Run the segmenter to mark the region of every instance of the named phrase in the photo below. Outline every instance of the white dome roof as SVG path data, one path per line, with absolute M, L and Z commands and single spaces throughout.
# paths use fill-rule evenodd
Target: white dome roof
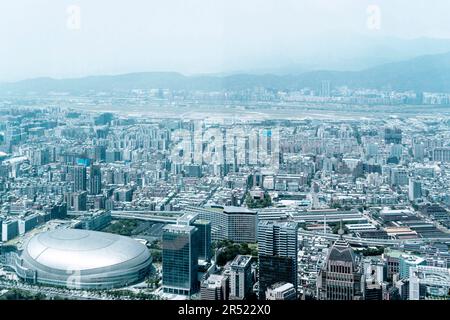
M 80 286 L 95 287 L 107 286 L 112 287 L 119 286 L 142 278 L 151 263 L 151 256 L 146 246 L 139 242 L 127 237 L 101 232 L 76 229 L 58 229 L 38 234 L 31 238 L 26 245 L 21 255 L 23 268 L 37 273 L 38 282 L 64 284 L 68 277 L 76 273 L 79 277 Z
M 140 243 L 132 239 L 112 234 L 99 232 L 75 229 L 56 229 L 56 230 L 39 234 L 32 238 L 29 242 L 26 247 L 29 256 L 37 262 L 50 268 L 66 270 L 85 270 L 106 267 L 126 262 L 148 252 L 147 248 Z

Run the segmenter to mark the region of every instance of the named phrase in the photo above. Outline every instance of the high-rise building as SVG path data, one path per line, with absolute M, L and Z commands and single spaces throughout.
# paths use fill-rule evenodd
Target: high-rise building
M 190 295 L 198 291 L 197 271 L 198 269 L 198 250 L 199 246 L 198 229 L 192 226 L 176 224 L 178 225 L 168 225 L 163 228 L 162 245 L 163 250 L 162 257 L 162 284 L 164 292 L 169 293 L 183 295 Z
M 101 162 L 99 161 L 104 161 L 106 158 L 106 147 L 102 145 L 97 145 L 99 146 L 95 146 L 94 149 L 93 154 L 94 152 L 94 158 L 95 160 Z
M 201 219 L 196 219 L 191 225 L 196 227 L 198 229 L 199 239 L 199 259 L 207 261 L 211 261 L 210 260 L 212 256 L 211 249 L 211 224 L 209 221 Z
M 2 231 L 1 233 L 3 242 L 6 242 L 18 236 L 19 234 L 19 225 L 18 220 L 14 219 L 8 219 L 2 222 Z
M 414 160 L 418 162 L 422 162 L 424 160 L 425 152 L 425 145 L 422 143 L 414 143 L 413 146 L 413 152 Z
M 317 283 L 317 295 L 319 300 L 359 300 L 363 298 L 364 284 L 363 269 L 359 260 L 353 250 L 345 240 L 342 237 L 336 241 L 330 249 L 325 263 L 319 272 Z
M 85 191 L 81 192 L 79 192 L 73 193 L 73 205 L 74 211 L 86 211 L 87 209 L 87 192 Z
M 422 197 L 422 193 L 421 182 L 418 180 L 411 178 L 409 179 L 409 183 L 408 196 L 410 201 L 414 201 L 419 198 Z
M 258 229 L 258 239 L 259 285 L 259 299 L 264 300 L 266 291 L 268 287 L 278 282 L 283 281 L 293 284 L 297 293 L 298 278 L 297 271 L 298 237 L 298 224 L 293 222 L 276 222 L 267 220 L 259 222 Z
M 253 283 L 252 279 L 251 266 L 251 262 L 252 256 L 248 255 L 237 255 L 230 265 L 231 276 L 230 277 L 230 300 L 242 300 L 246 298 L 249 294 L 251 292 Z
M 102 186 L 101 181 L 101 171 L 100 166 L 94 165 L 90 167 L 89 186 L 89 194 L 92 195 L 97 195 L 101 193 Z
M 83 166 L 76 165 L 71 167 L 72 176 L 73 182 L 73 191 L 76 192 L 81 191 L 85 191 L 86 189 L 87 173 L 86 168 L 87 167 Z
M 199 259 L 209 262 L 212 256 L 211 249 L 211 225 L 210 221 L 198 218 L 199 214 L 197 213 L 187 212 L 177 219 L 177 224 L 184 225 L 193 226 L 198 229 L 199 249 L 198 247 L 199 253 Z
M 405 253 L 400 256 L 399 269 L 399 275 L 401 280 L 406 279 L 408 279 L 410 275 L 410 269 L 413 267 L 421 266 L 422 265 L 426 265 L 426 261 L 423 257 L 417 256 L 419 255 L 407 254 Z
M 205 280 L 201 281 L 200 292 L 200 300 L 228 300 L 229 290 L 229 277 L 225 275 L 220 275 L 212 274 Z
M 433 151 L 433 161 L 444 162 L 450 162 L 450 147 L 441 147 L 439 148 L 435 148 Z
M 383 300 L 383 288 L 382 284 L 373 279 L 372 279 L 365 281 L 364 294 L 364 300 L 371 300 L 378 301 Z
M 364 261 L 365 284 L 364 289 L 364 300 L 383 300 L 384 285 L 385 266 L 385 262 L 381 260 L 377 259 L 370 259 L 370 258 Z

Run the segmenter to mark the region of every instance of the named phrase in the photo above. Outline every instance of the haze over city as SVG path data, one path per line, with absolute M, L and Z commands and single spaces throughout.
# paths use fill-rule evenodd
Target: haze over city
M 37 77 L 53 77 L 60 78 L 148 71 L 174 71 L 186 74 L 217 73 L 297 73 L 316 69 L 357 70 L 388 62 L 403 60 L 424 54 L 450 52 L 450 26 L 447 22 L 450 5 L 446 0 L 436 0 L 431 7 L 428 1 L 387 1 L 347 0 L 336 2 L 322 0 L 248 1 L 228 0 L 209 1 L 203 0 L 183 1 L 179 0 L 157 1 L 135 0 L 126 4 L 122 1 L 82 1 L 22 0 L 18 1 L 3 1 L 0 5 L 0 40 L 3 44 L 0 56 L 1 81 L 13 81 Z

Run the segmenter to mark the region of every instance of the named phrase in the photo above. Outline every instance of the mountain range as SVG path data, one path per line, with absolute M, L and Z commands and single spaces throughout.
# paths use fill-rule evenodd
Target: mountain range
M 332 86 L 347 86 L 351 88 L 363 88 L 405 90 L 432 92 L 445 92 L 450 93 L 450 52 L 442 54 L 426 55 L 403 61 L 388 63 L 358 71 L 339 71 L 319 70 L 290 75 L 260 74 L 202 75 L 187 76 L 173 72 L 147 72 L 116 75 L 92 76 L 80 78 L 59 79 L 47 78 L 37 78 L 10 83 L 0 84 L 0 94 L 18 94 L 30 92 L 34 92 L 43 94 L 51 92 L 67 92 L 75 94 L 91 91 L 120 91 L 138 89 L 160 88 L 178 90 L 243 90 L 256 87 L 262 87 L 280 90 L 293 90 L 308 87 L 318 89 L 323 81 L 330 81 Z

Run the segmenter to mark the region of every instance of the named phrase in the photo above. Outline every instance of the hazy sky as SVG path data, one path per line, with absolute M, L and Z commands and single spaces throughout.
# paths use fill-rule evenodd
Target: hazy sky
M 230 0 L 16 0 L 0 1 L 0 82 L 39 76 L 66 77 L 139 71 L 177 71 L 185 73 L 199 73 L 222 72 L 255 68 L 267 63 L 275 65 L 289 62 L 302 63 L 302 57 L 314 55 L 357 36 L 370 43 L 371 39 L 385 36 L 407 38 L 429 37 L 436 38 L 450 38 L 450 24 L 448 20 L 450 1 L 445 0 Z M 380 20 L 376 18 L 376 9 L 368 10 L 369 5 L 379 6 Z M 76 8 L 80 10 L 79 21 Z M 76 7 L 68 12 L 70 6 Z

